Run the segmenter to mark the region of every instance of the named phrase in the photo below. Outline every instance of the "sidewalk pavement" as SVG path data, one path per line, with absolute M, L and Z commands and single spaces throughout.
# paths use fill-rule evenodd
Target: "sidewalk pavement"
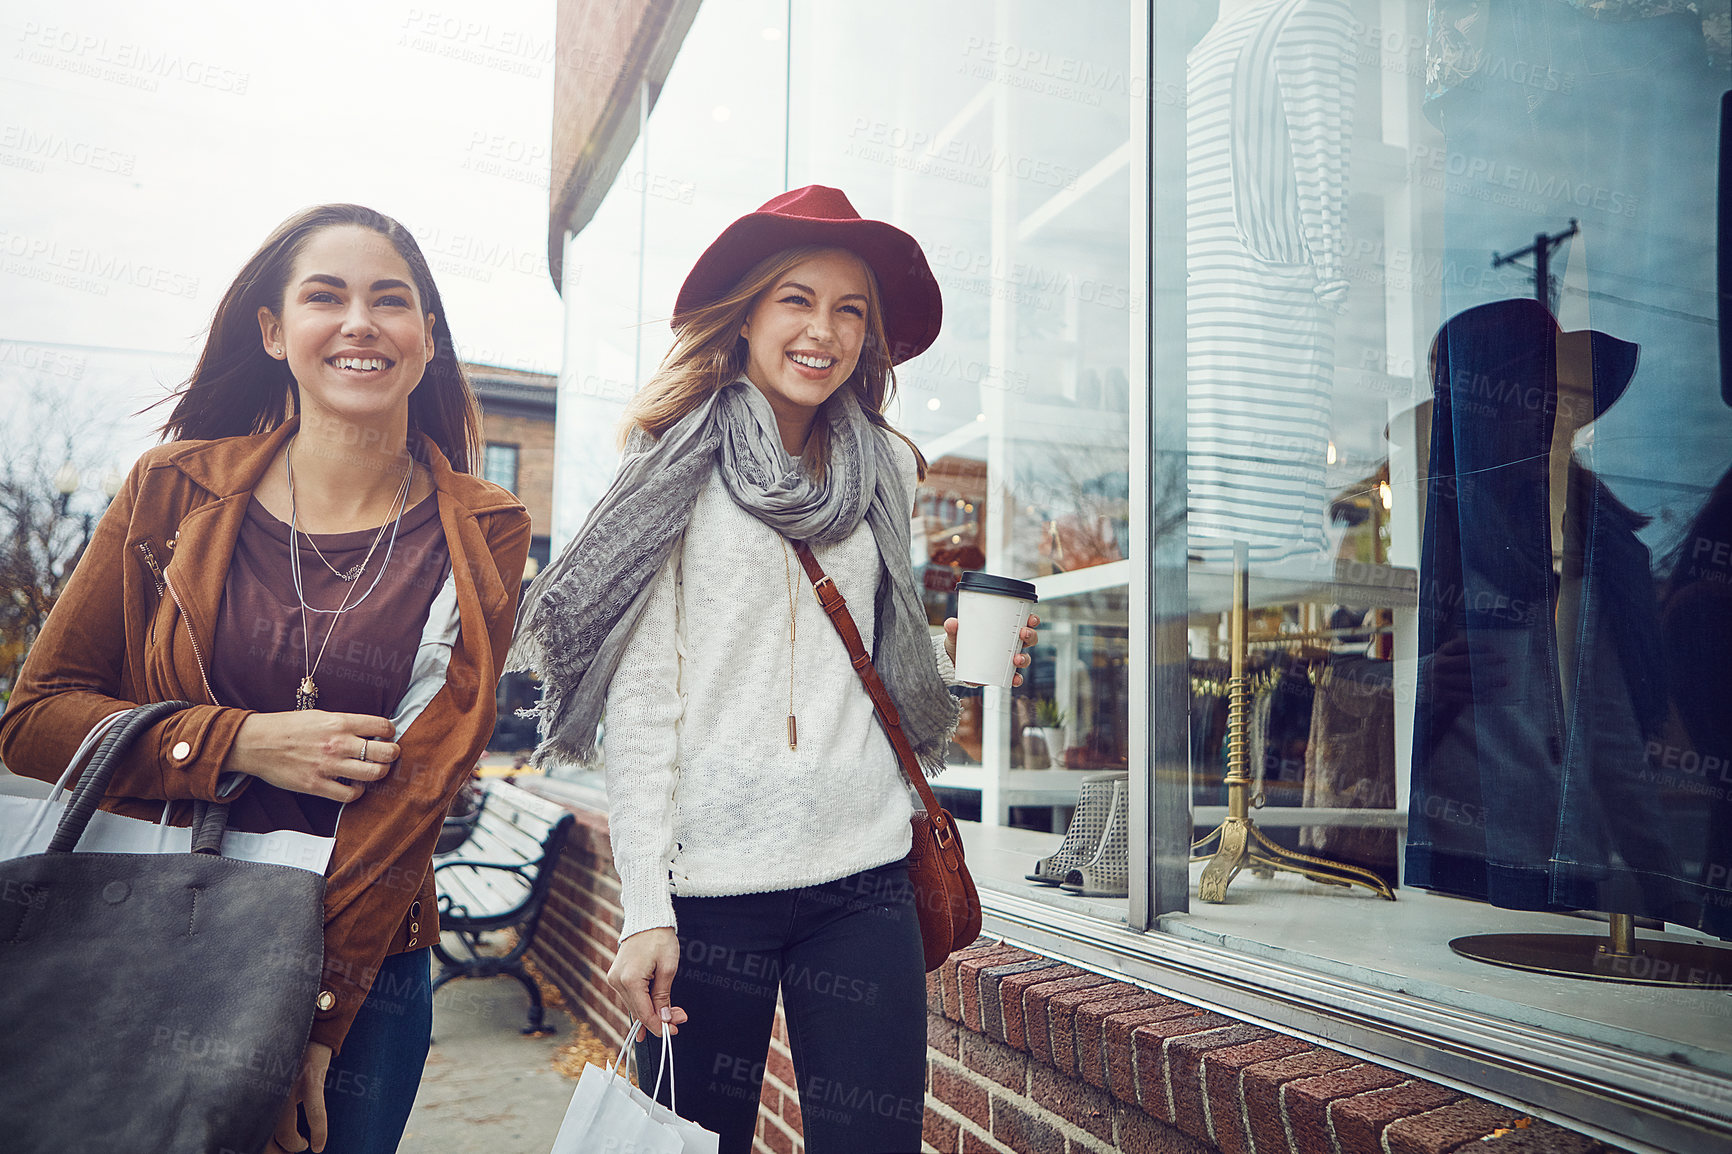
M 603 1050 L 593 1033 L 564 1010 L 548 1007 L 546 1018 L 559 1032 L 544 1038 L 519 1034 L 525 1023 L 526 998 L 520 985 L 507 977 L 487 979 L 456 979 L 434 995 L 434 1039 L 415 1104 L 399 1149 L 405 1154 L 548 1154 L 581 1070 L 581 1060 Z M 573 1075 L 562 1075 L 555 1062 Z

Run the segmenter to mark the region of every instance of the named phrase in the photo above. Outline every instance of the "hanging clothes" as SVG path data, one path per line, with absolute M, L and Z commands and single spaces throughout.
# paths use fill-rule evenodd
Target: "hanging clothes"
M 1190 762 L 1192 768 L 1192 805 L 1218 805 L 1226 803 L 1223 782 L 1227 771 L 1226 740 L 1229 701 L 1227 692 L 1230 668 L 1226 661 L 1192 658 L 1189 663 L 1191 685 Z
M 1732 472 L 1724 473 L 1685 533 L 1673 557 L 1659 598 L 1667 693 L 1675 708 L 1657 743 L 1650 743 L 1647 760 L 1649 785 L 1681 808 L 1683 820 L 1677 844 L 1700 899 L 1701 914 L 1695 925 L 1722 938 L 1732 938 L 1732 711 L 1726 707 L 1732 696 L 1732 555 Z
M 1395 703 L 1392 662 L 1360 656 L 1340 656 L 1321 670 L 1313 700 L 1309 740 L 1306 746 L 1302 804 L 1308 807 L 1395 809 Z M 1392 884 L 1396 879 L 1396 830 L 1386 827 L 1308 826 L 1301 829 L 1300 849 L 1373 870 Z
M 1269 561 L 1323 549 L 1327 496 L 1324 487 L 1334 368 L 1334 313 L 1346 293 L 1342 233 L 1354 93 L 1354 62 L 1348 45 L 1354 17 L 1346 0 L 1265 0 L 1222 18 L 1189 53 L 1187 121 L 1187 296 L 1189 553 L 1206 561 L 1231 562 L 1233 541 L 1247 541 L 1251 561 Z

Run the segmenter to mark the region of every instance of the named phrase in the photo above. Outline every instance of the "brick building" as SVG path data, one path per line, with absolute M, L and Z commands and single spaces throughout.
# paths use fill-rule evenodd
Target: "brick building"
M 482 476 L 516 493 L 531 515 L 532 534 L 526 582 L 550 559 L 552 513 L 554 494 L 554 447 L 557 389 L 554 375 L 466 362 L 465 369 L 482 407 L 484 451 L 481 466 Z M 516 673 L 503 677 L 498 692 L 499 717 L 489 748 L 513 752 L 534 744 L 534 724 L 514 715 L 516 709 L 534 704 L 537 694 L 532 679 Z

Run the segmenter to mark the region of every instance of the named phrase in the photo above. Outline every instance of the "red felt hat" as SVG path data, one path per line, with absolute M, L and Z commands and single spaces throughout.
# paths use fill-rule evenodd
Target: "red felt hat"
M 782 250 L 807 244 L 845 248 L 861 258 L 871 270 L 878 284 L 885 332 L 893 365 L 910 359 L 931 346 L 941 328 L 942 304 L 939 286 L 917 241 L 909 234 L 887 223 L 861 218 L 840 189 L 813 184 L 781 194 L 729 225 L 699 258 L 682 285 L 671 321 L 677 327 L 692 311 L 725 295 L 760 259 Z

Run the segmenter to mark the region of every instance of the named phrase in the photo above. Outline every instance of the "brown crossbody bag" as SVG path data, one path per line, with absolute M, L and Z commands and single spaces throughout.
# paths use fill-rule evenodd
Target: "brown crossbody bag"
M 900 725 L 899 715 L 873 664 L 839 589 L 824 572 L 806 542 L 794 541 L 793 546 L 823 608 L 839 633 L 907 779 L 919 795 L 925 811 L 914 814 L 912 848 L 907 861 L 916 903 L 927 971 L 936 970 L 953 951 L 969 945 L 979 936 L 983 916 L 978 894 L 965 862 L 962 842 L 952 815 L 941 807 L 926 780 L 912 747 Z

